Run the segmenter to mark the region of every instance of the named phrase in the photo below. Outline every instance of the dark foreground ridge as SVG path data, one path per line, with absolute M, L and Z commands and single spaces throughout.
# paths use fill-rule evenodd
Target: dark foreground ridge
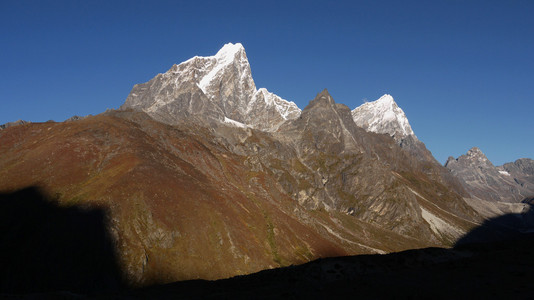
M 250 275 L 215 281 L 187 281 L 135 290 L 121 296 L 125 298 L 150 299 L 182 298 L 187 299 L 323 299 L 339 299 L 343 297 L 355 297 L 363 299 L 474 299 L 490 299 L 499 298 L 520 299 L 532 297 L 534 289 L 531 283 L 531 274 L 534 267 L 534 260 L 530 252 L 534 244 L 534 237 L 526 235 L 521 238 L 505 242 L 474 244 L 455 249 L 430 248 L 407 251 L 385 255 L 367 255 L 320 259 L 303 265 L 263 271 Z

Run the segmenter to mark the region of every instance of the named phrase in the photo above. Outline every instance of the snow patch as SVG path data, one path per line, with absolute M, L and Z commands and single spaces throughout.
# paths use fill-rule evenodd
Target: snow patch
M 500 169 L 499 173 L 506 176 L 511 176 L 507 171 L 501 170 Z
M 242 128 L 246 128 L 248 127 L 247 125 L 237 121 L 233 120 L 229 118 L 225 117 L 224 120 L 224 122 L 233 126 Z

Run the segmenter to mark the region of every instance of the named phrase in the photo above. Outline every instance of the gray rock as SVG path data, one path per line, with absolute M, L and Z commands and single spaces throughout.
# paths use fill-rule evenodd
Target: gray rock
M 449 169 L 451 173 L 460 179 L 467 190 L 472 196 L 477 197 L 484 200 L 517 203 L 534 194 L 533 178 L 530 172 L 532 172 L 532 160 L 527 159 L 519 160 L 514 163 L 509 163 L 499 167 L 494 166 L 491 162 L 479 148 L 474 147 L 465 154 L 457 158 L 449 157 L 444 166 Z
M 26 121 L 22 120 L 17 120 L 17 121 L 5 123 L 0 125 L 0 130 L 3 130 L 10 127 L 15 126 L 26 124 L 31 122 Z

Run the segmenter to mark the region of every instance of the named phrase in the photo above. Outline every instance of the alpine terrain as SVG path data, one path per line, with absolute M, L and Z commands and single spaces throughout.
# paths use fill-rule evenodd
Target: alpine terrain
M 492 216 L 499 215 L 503 213 L 512 213 L 526 211 L 530 209 L 529 201 L 534 197 L 534 162 L 532 159 L 524 158 L 499 166 L 495 166 L 478 147 L 473 147 L 464 155 L 457 158 L 449 157 L 445 165 L 462 183 L 471 196 L 468 200 L 473 206 L 477 207 L 479 212 L 486 216 Z
M 492 201 L 516 203 L 534 191 L 534 166 L 532 160 L 524 159 L 495 168 L 478 149 L 472 149 L 466 156 L 449 160 L 445 167 L 438 163 L 414 133 L 405 114 L 389 94 L 353 110 L 335 101 L 327 90 L 320 91 L 302 111 L 293 103 L 255 85 L 245 50 L 241 44 L 227 44 L 214 56 L 194 57 L 143 83 L 135 85 L 121 107 L 95 116 L 76 117 L 64 122 L 28 123 L 5 127 L 0 132 L 0 190 L 3 199 L 15 199 L 28 195 L 53 204 L 51 220 L 58 214 L 81 215 L 96 211 L 108 235 L 103 241 L 113 246 L 113 255 L 128 285 L 142 286 L 194 279 L 219 279 L 308 262 L 319 258 L 363 254 L 381 254 L 428 247 L 449 247 L 488 218 L 504 211 L 483 206 Z M 47 253 L 33 227 L 31 219 L 6 217 L 2 224 L 8 233 L 1 237 L 4 244 L 17 245 L 25 255 L 38 258 Z M 12 281 L 2 284 L 3 291 L 42 291 L 30 280 Z M 25 210 L 5 200 L 4 213 L 12 217 Z M 54 268 L 42 268 L 34 276 L 55 278 Z M 3 274 L 18 274 L 17 263 L 6 264 Z M 105 279 L 111 289 L 118 281 Z M 79 227 L 65 225 L 60 228 L 74 230 Z M 35 192 L 19 194 L 29 188 Z M 19 278 L 34 278 L 26 273 Z

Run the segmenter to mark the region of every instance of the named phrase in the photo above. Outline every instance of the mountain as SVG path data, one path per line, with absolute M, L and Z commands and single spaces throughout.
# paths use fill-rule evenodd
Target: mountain
M 105 225 L 117 254 L 118 263 L 129 284 L 138 286 L 192 279 L 217 279 L 306 262 L 323 257 L 362 254 L 381 254 L 415 248 L 453 245 L 456 241 L 483 221 L 481 214 L 466 202 L 468 185 L 463 185 L 449 170 L 437 163 L 425 146 L 417 139 L 404 114 L 390 95 L 353 111 L 344 104 L 336 103 L 327 90 L 318 93 L 303 110 L 264 89 L 256 89 L 244 48 L 239 44 L 227 44 L 214 56 L 193 58 L 174 67 L 146 83 L 135 85 L 121 108 L 67 122 L 32 123 L 0 130 L 0 192 L 11 193 L 30 187 L 38 187 L 56 206 L 105 212 Z M 530 161 L 508 166 L 510 172 L 524 172 L 527 186 L 531 168 Z M 361 127 L 354 121 L 366 114 L 374 126 Z M 7 243 L 18 242 L 16 231 L 2 238 Z M 28 241 L 24 248 L 46 251 Z
M 417 140 L 417 139 L 413 131 L 403 110 L 396 103 L 391 95 L 386 94 L 375 101 L 367 102 L 352 110 L 352 116 L 355 123 L 366 130 L 371 132 L 387 134 L 393 137 L 398 143 L 410 136 Z
M 439 164 L 421 141 L 419 141 L 411 127 L 407 118 L 404 112 L 397 104 L 391 95 L 386 94 L 375 101 L 367 102 L 352 110 L 351 114 L 354 121 L 358 126 L 363 128 L 367 131 L 382 134 L 386 134 L 390 136 L 404 149 L 411 152 L 422 160 L 434 164 Z
M 390 137 L 367 132 L 353 123 L 349 107 L 335 103 L 327 91 L 322 91 L 303 111 L 298 119 L 286 121 L 275 133 L 223 124 L 213 127 L 195 123 L 165 124 L 152 119 L 147 113 L 128 110 L 111 111 L 72 122 L 52 123 L 35 123 L 7 128 L 0 133 L 0 161 L 1 191 L 15 191 L 30 186 L 38 186 L 61 206 L 94 207 L 108 212 L 107 226 L 115 246 L 120 266 L 130 284 L 139 285 L 200 278 L 215 279 L 250 273 L 265 269 L 302 263 L 321 257 L 373 253 L 383 253 L 430 246 L 449 245 L 478 224 L 477 214 L 463 200 L 456 186 L 443 184 L 416 168 L 417 160 L 397 145 Z
M 285 120 L 297 118 L 300 114 L 300 110 L 294 103 L 285 100 L 263 88 L 257 89 L 251 75 L 251 71 L 244 47 L 240 43 L 234 44 L 225 44 L 214 56 L 204 57 L 196 56 L 178 65 L 174 65 L 165 74 L 159 74 L 147 83 L 135 85 L 126 100 L 120 109 L 132 109 L 144 111 L 156 120 L 169 124 L 176 124 L 188 117 L 195 116 L 211 124 L 215 121 L 241 126 L 247 126 L 264 130 L 276 130 Z
M 514 162 L 506 163 L 502 166 L 498 167 L 501 174 L 508 176 L 509 173 L 511 177 L 513 177 L 515 182 L 525 189 L 531 191 L 527 196 L 531 197 L 534 196 L 534 160 L 527 158 L 521 158 Z
M 518 203 L 527 198 L 534 196 L 534 162 L 530 159 L 520 159 L 513 163 L 508 163 L 498 167 L 494 166 L 492 163 L 479 148 L 474 147 L 465 154 L 457 158 L 449 157 L 445 165 L 452 173 L 461 180 L 464 186 L 473 197 L 489 201 L 497 202 Z
M 5 123 L 0 125 L 0 130 L 3 130 L 10 127 L 15 126 L 21 125 L 29 123 L 28 121 L 21 120 L 17 120 L 17 121 Z

